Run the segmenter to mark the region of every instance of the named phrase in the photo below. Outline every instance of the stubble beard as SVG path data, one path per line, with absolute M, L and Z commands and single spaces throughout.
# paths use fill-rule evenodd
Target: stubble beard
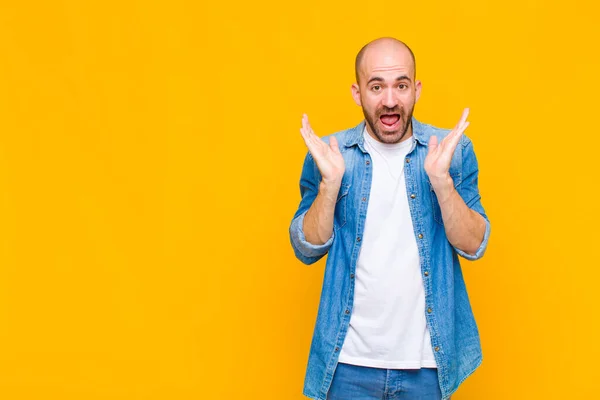
M 405 136 L 412 122 L 412 116 L 414 108 L 413 104 L 407 118 L 404 108 L 398 107 L 390 109 L 385 108 L 377 110 L 375 117 L 371 115 L 364 108 L 362 108 L 365 119 L 371 130 L 380 142 L 388 144 L 394 144 L 400 142 Z M 376 122 L 380 120 L 380 116 L 386 113 L 392 113 L 399 114 L 402 123 L 398 130 L 388 133 L 382 133 L 376 126 Z

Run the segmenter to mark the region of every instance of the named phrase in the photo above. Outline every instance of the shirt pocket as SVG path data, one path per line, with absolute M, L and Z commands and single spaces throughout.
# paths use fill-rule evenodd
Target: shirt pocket
M 433 188 L 430 181 L 428 179 L 428 186 L 430 190 L 433 217 L 436 222 L 443 225 L 443 220 L 440 206 L 437 197 Z M 460 170 L 451 168 L 450 171 L 450 175 L 454 183 L 455 189 L 461 182 L 461 177 Z
M 339 229 L 345 225 L 347 221 L 347 209 L 348 195 L 351 185 L 347 183 L 342 182 L 338 195 L 336 202 L 334 214 L 334 228 Z

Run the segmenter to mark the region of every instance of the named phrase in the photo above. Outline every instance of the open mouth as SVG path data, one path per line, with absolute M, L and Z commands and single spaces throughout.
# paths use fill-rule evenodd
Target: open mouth
M 396 128 L 400 121 L 400 115 L 398 114 L 384 114 L 380 116 L 380 120 L 383 125 L 387 128 L 392 129 Z

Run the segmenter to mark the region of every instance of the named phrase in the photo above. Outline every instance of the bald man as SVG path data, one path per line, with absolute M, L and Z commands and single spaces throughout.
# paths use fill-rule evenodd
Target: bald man
M 319 139 L 313 131 L 305 114 L 302 120 L 301 134 L 308 149 L 300 180 L 301 201 L 289 228 L 291 244 L 298 259 L 309 266 L 328 254 L 320 303 L 309 356 L 303 393 L 309 398 L 321 400 L 448 399 L 482 362 L 480 339 L 469 301 L 458 256 L 472 261 L 483 257 L 490 234 L 490 223 L 482 206 L 478 186 L 478 166 L 471 140 L 463 133 L 468 125 L 466 108 L 453 130 L 442 129 L 417 121 L 412 114 L 423 84 L 416 79 L 415 56 L 408 46 L 394 38 L 380 38 L 365 45 L 356 56 L 356 82 L 351 87 L 353 99 L 363 110 L 364 119 L 356 126 Z

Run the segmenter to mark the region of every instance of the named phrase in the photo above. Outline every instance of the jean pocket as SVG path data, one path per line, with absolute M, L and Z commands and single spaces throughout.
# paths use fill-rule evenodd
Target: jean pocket
M 347 208 L 348 196 L 349 190 L 351 185 L 346 183 L 342 182 L 338 195 L 336 202 L 334 214 L 334 228 L 340 229 L 346 224 L 347 220 Z

